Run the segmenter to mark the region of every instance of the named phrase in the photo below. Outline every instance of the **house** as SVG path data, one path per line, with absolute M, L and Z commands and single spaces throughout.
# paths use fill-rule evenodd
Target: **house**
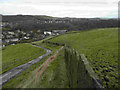
M 20 35 L 17 33 L 15 33 L 15 37 L 18 37 Z
M 22 37 L 25 39 L 29 39 L 29 37 Z
M 12 35 L 6 35 L 6 38 L 12 38 L 14 36 Z
M 17 33 L 20 33 L 22 31 L 18 30 L 17 29 Z
M 8 34 L 14 35 L 14 32 L 8 32 Z
M 14 43 L 10 45 L 16 45 Z
M 52 35 L 57 35 L 54 33 L 52 33 Z
M 51 35 L 53 33 L 49 31 L 44 31 L 45 36 L 47 34 Z
M 2 33 L 2 38 L 6 38 L 5 37 Z
M 5 42 L 9 43 L 10 42 L 16 42 L 20 39 L 16 38 L 12 38 L 14 39 L 5 39 Z
M 8 39 L 12 42 L 16 42 L 20 40 L 18 38 L 14 38 L 12 39 Z
M 7 35 L 7 32 L 3 32 L 2 31 L 3 35 Z
M 3 42 L 9 43 L 11 41 L 9 39 L 5 39 Z
M 25 35 L 28 36 L 30 36 L 30 34 Z
M 25 35 L 26 33 L 23 31 L 21 31 L 21 34 Z
M 67 32 L 69 30 L 52 30 L 53 33 L 58 34 L 63 34 Z
M 5 45 L 2 45 L 2 47 L 5 47 Z
M 1 21 L 0 23 L 0 27 L 3 27 L 3 25 Z
M 42 31 L 41 30 L 37 30 L 38 33 Z

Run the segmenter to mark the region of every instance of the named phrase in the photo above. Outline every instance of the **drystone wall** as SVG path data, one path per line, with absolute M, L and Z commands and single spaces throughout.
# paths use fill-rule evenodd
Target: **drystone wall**
M 65 47 L 65 61 L 67 70 L 67 74 L 69 81 L 69 87 L 72 88 L 96 88 L 96 90 L 98 89 L 102 90 L 100 89 L 104 90 L 104 88 L 100 83 L 99 79 L 98 79 L 96 74 L 94 72 L 92 68 L 89 64 L 89 61 L 88 63 L 86 56 L 85 58 L 84 54 L 80 54 L 80 56 L 76 51 L 71 49 L 67 47 Z

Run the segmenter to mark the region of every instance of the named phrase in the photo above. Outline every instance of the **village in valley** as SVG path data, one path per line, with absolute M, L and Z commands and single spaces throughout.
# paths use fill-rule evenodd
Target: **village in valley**
M 46 25 L 55 24 L 57 28 L 57 24 L 61 24 L 61 22 L 64 26 L 64 22 L 65 23 L 69 22 L 68 18 L 62 19 L 56 18 L 58 19 L 54 18 L 48 17 L 44 19 L 45 18 L 40 19 L 42 18 L 38 16 L 39 19 L 36 18 L 37 16 L 36 17 L 30 16 L 16 15 L 18 16 L 14 16 L 18 18 L 18 19 L 21 18 L 19 21 L 15 20 L 12 20 L 17 18 L 11 18 L 9 22 L 9 18 L 6 18 L 10 16 L 6 16 L 4 17 L 3 15 L 3 22 L 0 23 L 0 28 L 1 26 L 2 30 L 1 38 L 0 38 L 2 42 L 2 47 L 4 47 L 8 45 L 14 45 L 18 43 L 27 43 L 43 39 L 49 36 L 54 35 L 54 36 L 57 35 L 63 34 L 69 30 L 66 28 L 62 29 L 58 29 L 54 28 L 52 30 L 52 27 L 55 25 L 51 26 L 51 28 L 51 29 L 43 27 Z M 34 29 L 34 25 L 32 24 L 36 24 L 38 26 L 36 27 L 40 27 L 42 28 L 38 28 Z M 29 20 L 25 18 L 30 18 L 28 17 L 32 18 Z M 23 19 L 27 20 L 28 21 L 24 21 Z M 34 19 L 34 20 L 32 19 L 33 17 Z
M 63 34 L 67 32 L 67 30 L 59 30 L 45 31 L 38 30 L 34 31 L 30 30 L 32 31 L 26 32 L 21 30 L 17 30 L 13 31 L 12 30 L 8 31 L 7 30 L 3 30 L 2 35 L 2 43 L 3 45 L 1 46 L 5 47 L 7 45 L 15 45 L 17 43 L 28 42 L 40 40 L 52 35 L 56 36 L 55 35 Z
M 62 18 L 46 16 L 41 16 L 23 15 L 11 15 L 13 16 L 6 15 L 2 15 L 2 22 L 0 22 L 0 26 L 2 29 L 2 33 L 0 37 L 0 39 L 2 42 L 2 47 L 4 47 L 8 45 L 13 45 L 19 43 L 29 43 L 31 42 L 40 40 L 52 35 L 58 35 L 63 34 L 69 31 L 73 31 L 86 30 L 94 28 L 111 27 L 116 27 L 118 22 L 116 19 L 109 19 L 91 18 L 67 18 L 69 17 Z M 85 26 L 88 25 L 88 27 Z

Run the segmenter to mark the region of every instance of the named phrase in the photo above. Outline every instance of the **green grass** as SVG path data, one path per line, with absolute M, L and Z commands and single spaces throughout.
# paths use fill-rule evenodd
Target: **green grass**
M 42 43 L 44 41 L 52 38 L 56 36 L 50 36 L 46 38 L 39 41 L 31 42 L 34 44 L 38 43 Z
M 36 84 L 35 81 L 33 78 L 34 77 L 35 79 L 35 75 L 33 74 L 32 73 L 28 80 L 25 81 L 27 82 L 25 82 L 23 87 L 21 88 L 67 88 L 68 86 L 68 80 L 66 72 L 66 69 L 64 57 L 64 51 L 62 51 L 64 50 L 60 51 L 56 59 L 51 63 L 50 64 L 46 70 L 41 76 L 38 80 L 38 81 Z M 30 81 L 32 82 L 29 82 Z
M 85 31 L 75 32 L 70 32 L 66 34 L 58 36 L 58 37 L 49 40 L 49 41 L 62 44 L 64 43 L 72 48 L 73 48 L 79 52 L 79 54 L 85 54 L 85 55 L 96 73 L 104 86 L 105 87 L 118 87 L 118 70 L 117 66 L 118 54 L 118 33 L 117 28 L 107 28 L 105 29 L 97 29 Z M 42 43 L 41 41 L 39 42 L 33 43 L 35 44 L 52 50 L 52 53 L 48 56 L 44 58 L 37 63 L 33 65 L 18 76 L 14 78 L 4 85 L 3 84 L 3 88 L 19 88 L 23 87 L 24 88 L 28 87 L 35 88 L 39 87 L 42 88 L 64 88 L 68 87 L 68 79 L 66 75 L 65 62 L 63 56 L 63 51 L 61 51 L 55 61 L 51 63 L 44 73 L 43 72 L 42 78 L 40 78 L 38 83 L 36 85 L 33 81 L 34 75 L 33 76 L 33 71 L 43 63 L 49 56 L 54 54 L 61 46 L 58 46 L 47 43 Z
M 52 53 L 48 56 L 47 56 L 36 63 L 31 66 L 18 76 L 10 80 L 10 81 L 3 85 L 3 88 L 20 88 L 25 86 L 25 83 L 27 80 L 29 84 L 30 80 L 29 82 L 28 80 L 29 78 L 33 73 L 32 72 L 43 63 L 44 63 L 44 62 L 48 57 L 49 59 L 49 56 L 53 55 L 56 51 L 56 50 L 60 48 L 60 46 L 56 46 L 51 44 L 41 43 L 37 43 L 37 45 L 42 46 L 44 47 L 52 50 Z
M 39 61 L 31 66 L 19 75 L 20 76 L 15 77 L 1 87 L 4 88 L 20 88 L 24 86 L 25 85 L 24 82 L 26 82 L 30 76 L 31 76 L 32 72 L 33 71 L 43 63 L 48 57 L 48 56 L 44 58 Z M 32 78 L 31 77 L 31 79 L 32 79 Z M 30 81 L 29 80 L 29 82 L 30 82 Z
M 40 48 L 34 47 L 32 45 L 28 44 L 18 44 L 14 45 L 8 46 L 4 48 L 3 47 L 2 54 L 2 73 L 3 73 L 17 66 L 27 62 L 38 57 L 46 52 L 45 50 Z
M 72 48 L 73 48 L 79 52 L 79 54 L 85 54 L 85 55 L 90 63 L 93 69 L 96 73 L 104 86 L 105 87 L 113 88 L 114 87 L 118 87 L 118 29 L 116 28 L 106 28 L 104 29 L 96 29 L 85 31 L 79 31 L 78 33 L 70 32 L 68 33 L 49 40 L 51 42 L 63 44 L 65 43 L 66 45 L 71 47 Z
M 2 30 L 12 30 L 9 28 L 2 28 Z

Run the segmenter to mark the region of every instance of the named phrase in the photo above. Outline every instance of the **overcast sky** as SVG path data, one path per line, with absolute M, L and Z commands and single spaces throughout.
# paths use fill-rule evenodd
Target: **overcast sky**
M 0 0 L 0 14 L 7 15 L 14 15 L 18 14 L 29 15 L 45 15 L 57 17 L 70 17 L 87 18 L 100 17 L 111 18 L 118 17 L 118 1 L 120 0 Z

